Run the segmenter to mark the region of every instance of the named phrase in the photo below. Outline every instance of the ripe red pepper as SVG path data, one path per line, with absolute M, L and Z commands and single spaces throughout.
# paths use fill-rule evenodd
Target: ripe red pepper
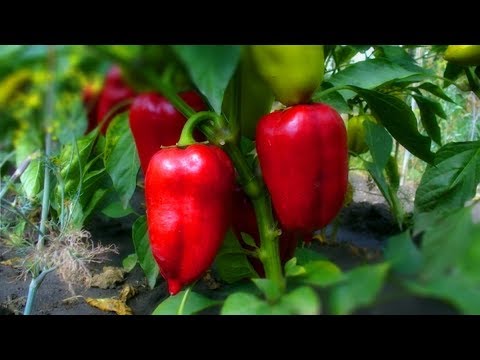
M 175 147 L 162 149 L 153 156 L 147 170 L 145 184 L 145 192 L 149 238 L 153 255 L 159 266 L 161 274 L 167 281 L 170 294 L 175 295 L 185 286 L 200 278 L 212 263 L 231 224 L 231 211 L 235 178 L 233 166 L 229 157 L 218 147 L 211 145 L 195 144 L 183 149 Z
M 114 117 L 118 114 L 128 110 L 129 104 L 121 106 L 110 114 L 110 111 L 124 101 L 131 99 L 135 96 L 135 91 L 127 85 L 122 77 L 121 69 L 117 66 L 113 66 L 109 71 L 106 76 L 105 82 L 99 96 L 97 114 L 97 123 L 99 124 L 107 117 L 101 128 L 101 132 L 105 135 L 109 124 Z
M 177 143 L 184 125 L 187 120 L 166 98 L 156 93 L 149 92 L 138 95 L 134 100 L 130 109 L 129 118 L 130 127 L 134 137 L 143 172 L 145 174 L 151 157 L 163 146 L 172 146 Z M 189 91 L 178 94 L 182 99 L 196 111 L 206 110 L 206 106 L 199 94 L 193 91 Z M 201 141 L 201 136 L 197 136 L 197 140 Z
M 323 104 L 303 104 L 270 113 L 262 117 L 257 127 L 256 138 L 256 146 L 260 165 L 265 182 L 272 198 L 272 203 L 283 229 L 307 236 L 314 230 L 322 228 L 332 221 L 342 207 L 347 188 L 348 178 L 348 153 L 346 128 L 340 115 L 330 106 Z
M 99 93 L 91 86 L 87 85 L 83 90 L 82 95 L 82 101 L 87 114 L 88 125 L 85 134 L 86 134 L 93 130 L 97 125 L 97 119 L 98 103 Z
M 241 188 L 237 187 L 234 194 L 234 211 L 232 215 L 233 219 L 232 227 L 235 235 L 244 249 L 250 250 L 254 250 L 254 248 L 246 243 L 242 237 L 242 233 L 250 235 L 253 239 L 258 248 L 260 245 L 260 237 L 257 220 L 253 206 L 250 200 L 245 194 Z M 297 243 L 295 236 L 291 233 L 282 231 L 279 241 L 280 258 L 283 266 L 289 259 L 293 257 Z M 265 273 L 262 262 L 258 258 L 250 257 L 249 255 L 248 259 L 257 273 L 261 277 L 265 277 Z

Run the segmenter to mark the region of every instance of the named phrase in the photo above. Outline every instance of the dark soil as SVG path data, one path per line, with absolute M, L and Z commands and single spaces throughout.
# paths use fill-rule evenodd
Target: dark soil
M 398 228 L 387 207 L 377 193 L 372 190 L 362 177 L 354 176 L 351 180 L 357 190 L 354 197 L 354 202 L 340 214 L 341 224 L 335 242 L 322 243 L 315 241 L 310 245 L 312 249 L 320 251 L 345 270 L 364 263 L 380 261 L 382 247 L 386 238 L 397 232 Z M 72 294 L 56 274 L 53 272 L 48 274 L 37 293 L 33 314 L 69 315 L 114 314 L 113 312 L 104 312 L 88 305 L 81 296 L 68 301 L 63 300 L 72 298 Z M 75 288 L 75 293 L 84 297 L 103 298 L 118 296 L 123 284 L 128 283 L 138 289 L 139 293 L 126 302 L 136 315 L 150 314 L 160 302 L 168 296 L 165 282 L 160 277 L 154 290 L 149 290 L 141 269 L 137 266 L 125 277 L 125 281 L 111 289 L 88 288 L 80 287 Z M 131 227 L 135 217 L 131 216 L 118 220 L 113 220 L 100 216 L 91 220 L 87 228 L 92 234 L 94 240 L 105 245 L 114 243 L 118 248 L 120 255 L 112 254 L 108 262 L 94 266 L 91 271 L 99 273 L 103 266 L 121 266 L 122 258 L 134 252 L 131 236 Z M 431 300 L 416 298 L 404 293 L 392 284 L 387 284 L 380 297 L 380 303 L 374 307 L 356 312 L 360 314 L 453 314 L 456 312 L 445 304 Z M 0 315 L 13 314 L 22 314 L 30 280 L 18 279 L 19 271 L 9 266 L 0 265 Z M 0 244 L 0 261 L 16 256 Z M 201 281 L 197 285 L 201 291 L 207 289 L 206 284 Z M 218 308 L 205 312 L 209 314 L 218 312 Z M 207 290 L 212 292 L 212 299 L 217 297 L 214 292 L 219 290 Z M 332 231 L 328 228 L 327 235 Z

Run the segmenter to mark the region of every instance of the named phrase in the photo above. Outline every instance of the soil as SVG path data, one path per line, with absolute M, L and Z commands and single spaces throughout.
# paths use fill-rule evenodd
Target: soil
M 310 248 L 320 251 L 345 270 L 364 263 L 380 261 L 382 257 L 382 247 L 386 238 L 397 232 L 398 228 L 382 196 L 376 187 L 363 174 L 351 172 L 350 181 L 356 190 L 351 205 L 341 211 L 340 224 L 335 243 L 314 241 Z M 80 286 L 74 288 L 75 294 L 81 296 L 74 299 L 66 284 L 53 272 L 48 274 L 37 293 L 33 314 L 42 315 L 106 315 L 115 313 L 102 311 L 88 305 L 83 298 L 106 298 L 118 296 L 123 284 L 130 284 L 138 290 L 138 294 L 126 302 L 137 316 L 151 314 L 157 305 L 168 296 L 165 282 L 160 277 L 154 290 L 149 289 L 142 271 L 138 265 L 126 275 L 124 281 L 111 289 L 87 288 Z M 87 228 L 95 241 L 105 245 L 116 244 L 120 255 L 112 254 L 107 262 L 93 266 L 92 272 L 100 272 L 103 266 L 122 266 L 121 262 L 124 257 L 134 252 L 131 236 L 131 227 L 136 217 L 130 216 L 118 220 L 97 216 L 90 221 Z M 360 310 L 356 314 L 455 314 L 455 310 L 443 303 L 433 300 L 417 298 L 403 292 L 392 284 L 386 284 L 379 298 L 384 300 L 371 308 Z M 19 271 L 9 266 L 0 265 L 0 315 L 19 314 L 23 312 L 30 279 L 18 279 Z M 400 188 L 400 197 L 407 211 L 411 211 L 414 190 L 410 185 Z M 6 247 L 0 243 L 0 262 L 15 256 L 12 252 L 8 252 Z M 208 290 L 206 282 L 200 281 L 197 286 L 199 291 L 210 291 L 215 299 L 215 290 Z M 212 308 L 203 314 L 218 314 L 218 308 Z M 332 231 L 331 227 L 326 232 L 328 236 Z

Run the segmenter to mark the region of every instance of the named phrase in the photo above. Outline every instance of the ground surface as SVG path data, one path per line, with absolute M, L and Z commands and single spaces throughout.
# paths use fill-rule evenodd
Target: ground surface
M 341 212 L 342 224 L 339 230 L 336 244 L 327 244 L 313 243 L 312 247 L 324 253 L 333 261 L 344 269 L 369 261 L 377 261 L 381 259 L 381 250 L 385 239 L 398 231 L 385 203 L 375 186 L 361 175 L 352 173 L 351 182 L 356 190 L 353 203 Z M 33 314 L 67 315 L 110 314 L 115 313 L 102 311 L 88 305 L 84 298 L 105 298 L 118 296 L 123 284 L 130 284 L 138 290 L 138 294 L 126 302 L 136 315 L 150 314 L 161 301 L 167 297 L 166 283 L 160 278 L 154 290 L 148 289 L 143 273 L 137 265 L 132 272 L 126 275 L 123 282 L 110 289 L 76 287 L 74 292 L 81 297 L 72 298 L 72 294 L 55 273 L 48 274 L 38 291 Z M 440 302 L 412 297 L 403 293 L 393 285 L 386 285 L 380 299 L 387 299 L 371 308 L 359 311 L 358 314 L 450 314 L 455 313 L 450 307 Z M 114 221 L 97 216 L 88 226 L 94 240 L 104 244 L 115 243 L 121 255 L 111 255 L 109 261 L 92 267 L 92 272 L 99 272 L 104 265 L 120 266 L 123 258 L 134 251 L 131 239 L 131 228 L 133 216 Z M 0 265 L 0 314 L 20 314 L 24 309 L 29 282 L 18 279 L 18 271 L 9 266 Z M 406 209 L 411 210 L 414 191 L 408 187 L 400 189 L 400 198 L 404 200 Z M 6 247 L 0 244 L 0 262 L 14 256 Z M 205 313 L 215 313 L 219 310 L 214 308 Z M 205 283 L 199 282 L 199 288 L 206 288 Z

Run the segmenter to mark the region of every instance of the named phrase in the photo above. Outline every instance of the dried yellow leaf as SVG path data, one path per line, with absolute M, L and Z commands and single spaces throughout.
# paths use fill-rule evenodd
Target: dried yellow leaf
M 115 287 L 116 284 L 124 281 L 124 277 L 125 271 L 124 269 L 119 267 L 105 266 L 103 269 L 102 273 L 93 276 L 90 285 L 92 287 L 96 287 L 104 289 L 111 288 Z
M 1 265 L 8 266 L 15 268 L 20 268 L 22 263 L 23 259 L 19 257 L 14 257 L 0 262 Z
M 138 291 L 135 287 L 130 284 L 125 284 L 122 288 L 119 295 L 120 301 L 121 299 L 124 303 L 125 302 L 136 295 L 138 292 Z
M 91 306 L 99 309 L 103 311 L 109 311 L 117 313 L 119 315 L 133 315 L 132 309 L 126 305 L 124 301 L 118 299 L 110 298 L 101 298 L 97 299 L 91 298 L 85 298 L 85 301 Z

